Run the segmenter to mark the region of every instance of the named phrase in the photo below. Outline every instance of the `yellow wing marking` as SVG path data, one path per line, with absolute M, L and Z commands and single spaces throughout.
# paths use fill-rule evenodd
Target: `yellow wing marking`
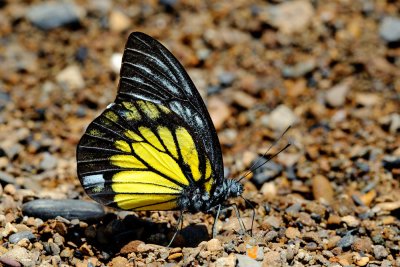
M 176 200 L 176 196 L 165 195 L 149 194 L 145 195 L 139 194 L 118 194 L 114 196 L 114 200 L 121 209 L 130 210 L 172 210 L 177 208 Z M 142 206 L 146 206 L 147 207 L 138 208 Z M 165 202 L 167 203 L 160 203 Z
M 89 132 L 89 134 L 93 136 L 101 137 L 105 134 L 102 132 L 97 129 L 91 129 Z
M 178 159 L 178 154 L 175 142 L 173 136 L 171 132 L 167 127 L 163 126 L 159 126 L 157 129 L 158 134 L 166 147 L 175 159 Z
M 118 120 L 118 116 L 112 111 L 108 111 L 105 113 L 105 117 L 112 121 L 113 122 L 117 122 Z
M 208 158 L 206 160 L 205 178 L 207 180 L 209 180 L 205 183 L 205 187 L 206 191 L 210 193 L 213 182 L 213 179 L 211 178 L 210 177 L 212 173 L 212 170 L 210 162 Z
M 169 187 L 174 188 L 178 191 L 182 190 L 181 189 L 178 185 L 165 178 L 160 175 L 150 171 L 121 171 L 113 175 L 112 179 L 113 183 L 120 183 L 122 187 L 123 183 L 136 183 L 145 182 L 155 184 L 157 184 Z M 124 188 L 123 192 L 128 192 L 129 190 Z
M 111 164 L 123 168 L 132 168 L 147 169 L 147 167 L 140 161 L 137 158 L 132 155 L 114 155 L 110 157 Z
M 149 143 L 158 149 L 162 151 L 166 151 L 165 150 L 158 138 L 152 131 L 152 130 L 146 127 L 139 127 L 139 131 L 142 135 L 147 141 Z
M 167 114 L 171 112 L 172 111 L 168 108 L 162 105 L 157 105 L 157 107 L 165 113 Z
M 147 101 L 143 101 L 139 100 L 141 101 L 137 101 L 137 103 L 139 107 L 143 112 L 148 117 L 151 119 L 155 119 L 159 118 L 160 114 L 160 113 L 155 104 L 152 103 Z
M 145 193 L 150 194 L 179 194 L 179 190 L 162 186 L 163 185 L 151 184 L 146 184 L 134 182 L 132 184 L 131 182 L 127 183 L 123 182 L 125 183 L 113 183 L 112 186 L 113 191 L 117 193 L 122 193 L 141 194 Z
M 129 138 L 134 141 L 140 142 L 143 141 L 143 138 L 141 137 L 137 134 L 130 130 L 128 130 L 125 132 L 125 136 Z
M 161 152 L 156 149 L 151 145 L 146 143 L 141 142 L 139 143 L 133 143 L 132 146 L 135 152 L 154 169 L 175 180 L 184 185 L 189 185 L 189 181 L 187 180 L 178 164 L 172 157 L 165 153 Z
M 131 149 L 128 143 L 122 140 L 117 140 L 114 144 L 116 148 L 124 152 L 126 152 L 130 153 L 131 151 Z
M 198 153 L 196 149 L 196 147 L 191 135 L 189 133 L 185 128 L 181 127 L 179 127 L 176 131 L 176 135 L 178 143 L 182 156 L 184 162 L 190 167 L 193 177 L 196 181 L 200 179 L 201 177 L 201 173 L 199 169 L 199 162 Z
M 123 106 L 128 110 L 129 110 L 125 115 L 128 120 L 134 120 L 139 121 L 141 118 L 141 116 L 139 112 L 135 106 L 131 103 L 127 102 L 122 102 Z

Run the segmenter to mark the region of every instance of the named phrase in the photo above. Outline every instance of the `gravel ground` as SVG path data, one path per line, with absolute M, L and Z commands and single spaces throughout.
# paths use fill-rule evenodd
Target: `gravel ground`
M 7 266 L 343 266 L 400 266 L 400 2 L 379 0 L 293 1 L 189 1 L 185 0 L 133 1 L 87 0 L 65 1 L 3 1 L 0 6 L 0 264 Z M 165 44 L 183 64 L 204 98 L 219 134 L 227 174 L 234 179 L 241 176 L 280 135 L 289 124 L 293 128 L 272 148 L 272 154 L 290 142 L 292 146 L 244 180 L 244 196 L 252 205 L 239 198 L 231 201 L 238 206 L 244 224 L 250 229 L 254 205 L 255 217 L 252 236 L 242 232 L 235 214 L 230 208 L 222 213 L 217 223 L 218 237 L 209 239 L 214 214 L 185 214 L 183 228 L 171 248 L 166 247 L 173 234 L 180 212 L 123 212 L 105 208 L 90 201 L 77 179 L 75 148 L 86 126 L 115 98 L 120 59 L 128 34 L 133 31 L 145 32 Z

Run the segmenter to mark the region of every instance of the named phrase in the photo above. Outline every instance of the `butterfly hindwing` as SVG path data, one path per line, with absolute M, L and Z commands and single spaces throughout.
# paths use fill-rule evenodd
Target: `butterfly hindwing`
M 221 149 L 216 132 L 205 105 L 201 97 L 190 78 L 182 66 L 174 56 L 162 45 L 159 42 L 143 33 L 133 32 L 129 37 L 125 48 L 120 75 L 119 88 L 116 103 L 126 101 L 145 100 L 156 104 L 160 104 L 171 110 L 176 116 L 181 118 L 192 130 L 195 139 L 200 141 L 204 150 L 199 153 L 205 153 L 210 160 L 211 167 L 214 173 L 215 179 L 215 184 L 221 184 L 223 177 L 223 166 Z
M 178 209 L 177 201 L 183 189 L 191 185 L 199 186 L 210 192 L 213 182 L 213 175 L 210 160 L 204 152 L 203 143 L 199 141 L 190 126 L 166 106 L 147 101 L 139 100 L 135 101 L 122 101 L 109 107 L 89 125 L 78 146 L 77 154 L 78 162 L 78 175 L 87 193 L 95 200 L 106 205 L 129 210 L 169 210 Z

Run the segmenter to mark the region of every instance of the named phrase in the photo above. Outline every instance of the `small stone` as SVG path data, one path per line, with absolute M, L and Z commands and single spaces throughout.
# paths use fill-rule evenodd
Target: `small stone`
M 222 242 L 215 238 L 210 240 L 207 243 L 207 250 L 212 252 L 221 251 L 223 248 L 221 243 Z
M 380 36 L 387 42 L 396 42 L 400 41 L 400 18 L 388 16 L 387 16 L 382 19 L 380 26 L 379 31 Z
M 378 204 L 374 206 L 373 210 L 380 211 L 380 210 L 387 211 L 391 211 L 395 210 L 400 209 L 400 201 L 396 201 L 394 202 L 388 202 L 378 203 Z
M 9 242 L 13 243 L 14 244 L 18 243 L 20 240 L 24 239 L 24 238 L 29 240 L 32 241 L 36 239 L 36 236 L 31 233 L 33 232 L 29 231 L 24 231 L 20 232 L 13 234 L 9 236 Z
M 85 83 L 81 73 L 80 68 L 76 65 L 72 65 L 68 66 L 59 72 L 56 76 L 56 81 L 60 84 L 67 87 L 69 89 L 81 89 L 85 87 Z
M 175 253 L 168 256 L 168 260 L 177 260 L 183 257 L 183 255 L 180 251 L 179 253 Z
M 274 109 L 270 114 L 268 117 L 268 124 L 267 126 L 273 130 L 280 131 L 284 131 L 287 127 L 292 126 L 296 123 L 298 119 L 297 118 L 293 111 L 288 107 L 284 105 L 280 105 Z
M 115 73 L 119 73 L 121 67 L 123 54 L 119 53 L 115 53 L 111 55 L 110 64 L 111 68 Z
M 110 15 L 109 18 L 109 20 L 110 30 L 114 32 L 122 32 L 126 30 L 130 27 L 131 27 L 131 19 L 121 11 L 113 10 Z
M 317 64 L 316 65 L 316 60 L 313 58 L 309 58 L 311 59 L 301 61 L 294 65 L 286 66 L 285 65 L 282 69 L 282 76 L 286 77 L 287 78 L 298 78 L 302 77 L 308 73 L 309 73 L 315 69 Z
M 355 251 L 359 251 L 365 253 L 371 253 L 372 251 L 373 245 L 372 240 L 368 237 L 360 237 L 362 238 L 357 237 L 353 243 L 352 245 L 352 249 Z
M 321 242 L 321 239 L 318 234 L 317 232 L 308 232 L 303 234 L 302 239 L 306 241 L 312 241 L 318 244 L 322 243 Z
M 234 73 L 230 72 L 222 72 L 218 77 L 220 84 L 224 87 L 226 87 L 231 86 L 234 81 L 236 77 Z
M 341 217 L 339 216 L 334 214 L 330 214 L 330 216 L 328 218 L 327 223 L 330 225 L 339 225 L 341 222 Z
M 231 113 L 229 106 L 217 96 L 213 96 L 209 98 L 208 103 L 208 109 L 214 125 L 216 129 L 217 130 L 221 129 L 226 120 L 230 117 Z
M 237 262 L 237 267 L 261 267 L 261 263 L 251 258 L 246 255 L 236 254 Z
M 325 95 L 325 99 L 328 105 L 332 107 L 340 107 L 344 105 L 348 92 L 349 92 L 352 81 L 350 80 L 346 80 L 341 83 L 336 85 L 328 90 Z
M 264 223 L 272 227 L 277 229 L 278 228 L 279 228 L 281 223 L 281 219 L 275 216 L 266 216 L 263 221 L 263 223 Z
M 373 248 L 374 257 L 378 260 L 382 260 L 388 257 L 388 252 L 384 246 L 380 245 L 375 245 Z
M 278 28 L 282 32 L 286 34 L 291 34 L 297 32 L 303 32 L 310 23 L 313 17 L 314 13 L 314 9 L 311 3 L 307 1 L 300 0 L 298 1 L 285 2 L 276 6 L 270 5 L 266 11 L 267 13 L 267 22 Z M 262 17 L 265 14 L 261 14 Z M 286 19 L 290 17 L 290 20 Z
M 315 199 L 323 203 L 327 203 L 329 204 L 333 202 L 334 198 L 334 192 L 331 184 L 329 180 L 324 176 L 320 175 L 316 175 L 312 180 L 312 191 Z
M 301 233 L 300 232 L 297 228 L 292 227 L 288 227 L 285 232 L 285 236 L 290 239 L 294 239 L 300 237 Z
M 348 235 L 343 236 L 339 241 L 337 244 L 338 247 L 343 248 L 345 249 L 350 247 L 353 244 L 354 240 L 354 236 L 350 234 L 346 234 Z
M 337 243 L 341 240 L 341 237 L 336 235 L 337 236 L 333 236 L 329 238 L 327 243 L 326 244 L 326 249 L 331 249 L 335 247 L 336 247 Z
M 258 246 L 248 246 L 250 247 L 246 248 L 246 255 L 249 257 L 258 261 L 262 261 L 264 256 L 264 253 L 262 248 Z
M 260 186 L 264 184 L 266 182 L 271 180 L 279 175 L 283 170 L 283 166 L 273 161 L 269 161 L 261 167 L 256 169 L 253 173 L 254 173 L 252 180 L 255 184 L 255 185 Z M 256 163 L 260 158 L 257 158 L 255 160 Z M 265 161 L 265 159 L 261 159 L 261 160 Z
M 57 166 L 57 162 L 58 162 L 57 158 L 51 155 L 50 153 L 46 152 L 44 154 L 43 152 L 43 157 L 41 162 L 40 163 L 39 168 L 43 170 L 49 170 L 53 169 Z
M 304 212 L 300 212 L 299 214 L 298 221 L 300 221 L 303 225 L 310 226 L 315 225 L 315 223 L 313 219 L 312 219 L 310 214 Z
M 360 256 L 358 253 L 356 257 L 354 257 L 354 261 L 357 266 L 366 266 L 369 262 L 369 257 L 367 256 Z
M 240 106 L 245 108 L 250 109 L 254 107 L 256 105 L 257 101 L 255 98 L 248 94 L 242 91 L 238 91 L 234 93 L 233 98 L 234 102 Z
M 277 232 L 273 230 L 271 231 L 269 231 L 265 236 L 265 242 L 270 242 L 277 238 L 278 236 L 278 232 Z
M 32 254 L 26 249 L 16 245 L 13 248 L 1 256 L 1 258 L 3 261 L 7 259 L 8 260 L 14 260 L 20 263 L 24 266 L 34 266 L 34 263 L 32 258 Z
M 142 244 L 144 244 L 144 242 L 139 240 L 135 240 L 131 241 L 127 244 L 122 247 L 120 251 L 121 254 L 126 255 L 132 252 L 138 252 L 138 246 Z
M 355 217 L 351 215 L 348 215 L 341 218 L 342 223 L 343 222 L 349 226 L 350 227 L 358 227 L 360 225 L 360 221 Z
M 77 219 L 85 221 L 88 220 L 97 220 L 103 217 L 105 213 L 103 207 L 99 204 L 85 201 L 68 199 L 60 200 L 43 199 L 39 199 L 28 202 L 22 205 L 22 210 L 23 214 L 28 216 L 40 218 L 44 220 L 57 218 L 55 217 L 60 216 L 68 220 Z
M 235 267 L 236 265 L 236 258 L 235 254 L 231 254 L 227 257 L 222 257 L 217 259 L 215 263 L 215 267 Z
M 125 258 L 120 256 L 116 256 L 118 257 L 113 258 L 109 264 L 108 266 L 117 267 L 123 267 L 130 266 L 130 264 L 128 260 L 128 259 Z
M 270 251 L 266 253 L 265 253 L 263 262 L 263 266 L 283 266 L 283 263 L 280 256 L 280 253 L 276 251 Z
M 275 182 L 268 182 L 263 184 L 260 190 L 260 192 L 264 197 L 273 199 L 277 194 L 278 190 L 275 184 Z
M 51 3 L 46 3 L 34 5 L 28 9 L 26 16 L 29 21 L 37 27 L 43 30 L 48 30 L 67 25 L 75 24 L 79 24 L 79 18 L 83 11 L 71 2 L 49 2 Z

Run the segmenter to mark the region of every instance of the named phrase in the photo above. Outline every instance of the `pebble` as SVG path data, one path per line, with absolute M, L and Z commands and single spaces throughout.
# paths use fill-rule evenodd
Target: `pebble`
M 383 39 L 387 42 L 396 42 L 400 41 L 400 18 L 396 17 L 387 16 L 382 19 L 379 29 L 379 33 L 382 38 Z
M 15 184 L 15 182 L 16 182 L 14 177 L 8 173 L 1 171 L 0 172 L 0 181 L 4 183 L 5 184 Z
M 355 217 L 351 215 L 348 215 L 341 218 L 342 223 L 343 222 L 349 226 L 350 227 L 358 227 L 360 225 L 360 221 Z
M 264 197 L 272 199 L 277 195 L 278 190 L 274 182 L 268 182 L 263 184 L 260 190 L 260 192 Z
M 214 239 L 212 239 L 207 242 L 207 246 L 206 247 L 208 251 L 212 252 L 221 251 L 223 248 L 220 240 L 216 239 L 215 237 Z
M 395 210 L 400 209 L 400 201 L 397 201 L 393 202 L 385 202 L 376 204 L 373 208 L 374 211 L 382 211 L 380 210 L 387 211 L 391 211 Z
M 327 204 L 333 203 L 334 199 L 334 192 L 332 186 L 330 182 L 325 176 L 319 175 L 315 175 L 313 179 L 312 180 L 312 190 L 314 198 L 315 199 L 323 203 L 329 203 Z
M 357 253 L 353 258 L 354 261 L 357 266 L 366 266 L 369 262 L 369 257 L 367 256 L 361 256 L 361 255 Z
M 57 158 L 50 154 L 51 153 L 45 152 L 43 153 L 43 157 L 40 163 L 39 168 L 42 170 L 49 170 L 53 169 L 57 166 L 57 162 L 58 162 Z
M 29 216 L 36 217 L 40 218 L 44 220 L 57 218 L 55 217 L 60 216 L 68 220 L 77 219 L 85 221 L 96 220 L 103 217 L 105 214 L 103 207 L 100 204 L 78 200 L 65 199 L 63 200 L 40 199 L 38 200 L 34 200 L 23 204 L 22 209 L 23 214 Z
M 258 261 L 262 261 L 264 257 L 264 252 L 262 247 L 258 246 L 248 246 L 250 247 L 246 248 L 246 255 L 249 257 Z
M 119 33 L 124 31 L 130 28 L 132 24 L 131 20 L 126 14 L 121 11 L 115 10 L 114 10 L 110 13 L 109 18 L 109 26 L 111 31 Z
M 113 53 L 110 59 L 110 66 L 112 70 L 116 73 L 119 73 L 121 67 L 123 54 L 121 53 Z
M 314 70 L 316 67 L 316 60 L 312 58 L 307 60 L 303 61 L 291 66 L 284 66 L 282 69 L 282 75 L 287 78 L 297 78 L 302 77 L 307 74 Z
M 337 244 L 338 247 L 345 249 L 349 248 L 353 243 L 355 238 L 354 237 L 354 236 L 350 234 L 346 234 L 348 235 L 343 236 L 339 241 Z
M 218 79 L 220 84 L 224 87 L 228 87 L 232 85 L 232 84 L 236 78 L 236 77 L 235 73 L 229 72 L 222 72 L 222 73 L 218 75 Z
M 263 262 L 263 266 L 284 266 L 279 252 L 275 251 L 268 251 L 270 252 L 265 253 Z
M 280 227 L 281 223 L 281 219 L 275 216 L 266 216 L 263 221 L 263 223 L 264 223 L 276 229 Z
M 389 170 L 396 169 L 400 168 L 400 157 L 392 156 L 385 156 L 382 161 L 382 165 L 385 169 Z
M 373 248 L 374 257 L 378 260 L 382 260 L 388 257 L 388 253 L 385 247 L 381 245 L 375 245 Z
M 290 239 L 294 239 L 300 237 L 301 235 L 300 231 L 296 228 L 292 227 L 288 227 L 285 232 L 285 236 Z
M 253 176 L 251 180 L 255 183 L 256 186 L 261 186 L 266 182 L 271 180 L 275 178 L 283 171 L 283 166 L 273 161 L 269 161 L 261 167 L 257 169 L 253 172 Z M 260 160 L 257 166 L 263 162 L 265 162 L 265 158 L 258 158 L 254 161 L 256 161 Z
M 236 254 L 237 262 L 237 267 L 260 267 L 262 266 L 261 263 L 251 258 L 246 255 Z
M 351 80 L 346 80 L 334 86 L 327 91 L 325 95 L 325 100 L 328 105 L 332 107 L 342 107 L 345 103 L 348 93 L 350 90 L 351 82 L 352 84 Z
M 231 116 L 231 112 L 229 106 L 217 96 L 213 96 L 209 98 L 208 103 L 208 109 L 214 125 L 216 129 L 217 130 L 221 129 L 226 120 Z
M 120 256 L 116 256 L 118 257 L 113 258 L 109 264 L 109 266 L 116 267 L 123 267 L 130 266 L 130 264 L 128 260 L 128 259 L 125 258 Z
M 20 240 L 25 239 L 23 238 L 30 240 L 28 241 L 32 241 L 36 239 L 36 236 L 30 231 L 22 231 L 13 234 L 9 236 L 9 242 L 10 242 L 14 244 L 18 243 Z
M 121 254 L 126 255 L 132 252 L 138 252 L 138 246 L 142 244 L 144 244 L 144 242 L 139 240 L 135 240 L 131 241 L 127 244 L 122 247 L 120 251 Z
M 82 12 L 78 7 L 71 2 L 49 2 L 47 3 L 39 4 L 31 6 L 28 10 L 26 14 L 27 19 L 34 25 L 39 28 L 43 30 L 50 30 L 59 27 L 72 24 L 79 23 L 79 19 Z
M 35 266 L 35 259 L 32 258 L 33 255 L 26 249 L 22 247 L 15 245 L 13 248 L 1 256 L 2 262 L 6 261 L 13 262 L 13 260 L 19 262 L 23 266 L 28 267 Z
M 221 257 L 217 259 L 215 263 L 215 267 L 235 267 L 236 265 L 236 259 L 237 261 L 235 254 L 230 254 L 229 256 L 225 257 Z
M 297 117 L 292 110 L 288 107 L 282 104 L 277 107 L 272 111 L 268 117 L 268 124 L 267 126 L 273 130 L 280 131 L 280 132 L 286 129 L 287 127 L 292 126 L 298 121 Z
M 275 6 L 273 5 L 269 5 L 267 11 L 267 21 L 277 28 L 282 32 L 286 34 L 291 34 L 297 32 L 302 32 L 310 23 L 314 15 L 314 8 L 310 2 L 301 0 L 286 2 Z
M 70 65 L 65 68 L 58 73 L 55 78 L 57 82 L 61 85 L 66 87 L 68 89 L 81 89 L 85 87 L 85 82 L 82 76 L 79 66 L 75 65 Z
M 270 231 L 269 230 L 265 236 L 265 242 L 270 242 L 275 240 L 278 236 L 279 235 L 278 232 L 277 232 L 273 230 Z

